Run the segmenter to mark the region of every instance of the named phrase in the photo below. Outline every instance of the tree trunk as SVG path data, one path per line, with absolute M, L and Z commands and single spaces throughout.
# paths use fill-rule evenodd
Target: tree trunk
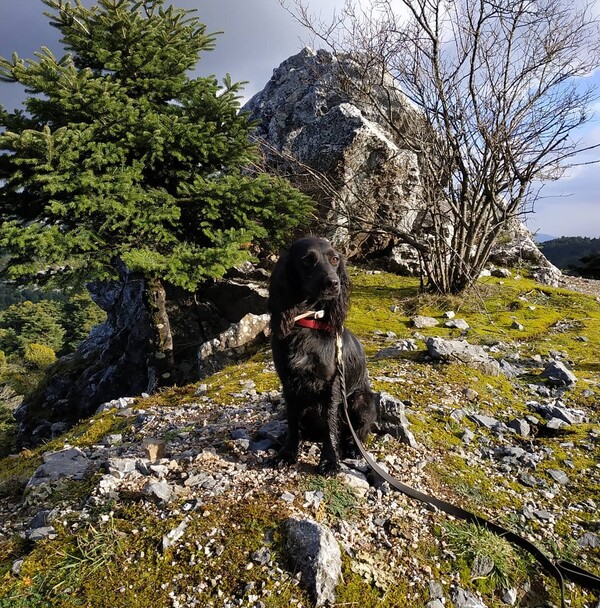
M 161 280 L 157 278 L 146 278 L 145 298 L 149 314 L 155 333 L 148 360 L 149 378 L 149 391 L 153 390 L 162 386 L 169 386 L 175 383 L 173 341 L 168 314 L 166 308 L 166 294 L 164 286 Z

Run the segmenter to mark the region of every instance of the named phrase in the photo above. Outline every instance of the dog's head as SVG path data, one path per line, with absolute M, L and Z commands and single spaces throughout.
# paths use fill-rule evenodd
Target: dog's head
M 309 236 L 296 241 L 282 254 L 275 267 L 271 278 L 269 296 L 269 310 L 272 315 L 272 328 L 280 327 L 284 336 L 291 329 L 293 316 L 305 311 L 307 307 L 325 308 L 328 322 L 341 327 L 348 310 L 349 280 L 346 272 L 344 258 L 326 239 Z
M 293 243 L 288 251 L 289 257 L 289 262 L 293 267 L 292 274 L 296 275 L 299 281 L 298 285 L 303 293 L 303 298 L 310 302 L 324 301 L 338 298 L 342 289 L 342 277 L 345 273 L 343 258 L 325 238 L 307 237 Z

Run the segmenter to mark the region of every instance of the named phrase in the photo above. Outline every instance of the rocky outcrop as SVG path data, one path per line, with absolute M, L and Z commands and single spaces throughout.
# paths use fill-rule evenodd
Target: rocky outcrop
M 145 303 L 143 278 L 123 271 L 121 281 L 99 283 L 89 286 L 93 299 L 107 314 L 107 320 L 93 329 L 88 337 L 75 352 L 62 358 L 50 369 L 48 382 L 17 409 L 15 415 L 19 424 L 18 439 L 20 447 L 28 447 L 59 434 L 81 419 L 94 414 L 100 405 L 124 395 L 133 396 L 152 392 L 157 386 L 156 373 L 151 363 L 153 356 L 152 350 L 153 328 Z M 251 348 L 258 341 L 264 341 L 266 303 L 268 295 L 266 285 L 243 278 L 247 273 L 240 272 L 236 278 L 212 282 L 205 285 L 195 294 L 174 290 L 168 292 L 167 307 L 174 342 L 175 382 L 179 385 L 194 381 Z
M 410 232 L 418 216 L 422 205 L 419 199 L 419 171 L 416 154 L 403 145 L 401 128 L 391 134 L 385 114 L 393 116 L 398 125 L 408 124 L 417 114 L 400 92 L 389 97 L 388 93 L 394 90 L 391 80 L 382 87 L 373 86 L 373 94 L 379 103 L 361 98 L 357 82 L 366 76 L 349 57 L 336 57 L 324 50 L 314 51 L 307 48 L 279 65 L 263 90 L 254 96 L 242 109 L 259 122 L 256 135 L 261 142 L 269 168 L 289 174 L 299 187 L 313 196 L 320 205 L 319 230 L 351 255 L 383 252 L 393 241 L 389 235 L 368 234 L 369 224 L 375 220 L 388 224 L 401 231 Z
M 263 90 L 249 100 L 242 110 L 258 122 L 256 136 L 261 145 L 269 170 L 286 175 L 302 190 L 312 196 L 319 204 L 317 230 L 352 257 L 385 255 L 391 270 L 403 274 L 419 274 L 420 266 L 418 255 L 412 246 L 391 235 L 394 230 L 424 241 L 429 230 L 424 215 L 424 203 L 421 199 L 421 177 L 417 155 L 406 143 L 409 130 L 422 129 L 420 114 L 409 103 L 388 74 L 379 82 L 349 55 L 334 55 L 324 50 L 305 49 L 281 63 Z M 494 249 L 490 262 L 497 265 L 532 267 L 535 278 L 544 283 L 556 286 L 561 274 L 540 252 L 526 227 L 516 219 L 512 221 Z M 392 227 L 383 234 L 369 234 L 372 225 Z M 383 78 L 378 71 L 375 78 Z
M 62 432 L 80 419 L 93 414 L 100 404 L 123 395 L 140 394 L 151 389 L 155 380 L 148 366 L 149 346 L 152 340 L 151 323 L 144 304 L 144 283 L 141 277 L 125 273 L 122 281 L 91 285 L 91 294 L 96 303 L 108 313 L 106 322 L 93 328 L 89 336 L 74 353 L 60 359 L 49 371 L 49 379 L 45 386 L 20 406 L 14 414 L 19 424 L 18 440 L 21 446 L 31 446 Z
M 545 257 L 535 243 L 532 234 L 523 223 L 517 220 L 509 222 L 506 229 L 496 243 L 490 255 L 489 262 L 502 267 L 527 267 L 531 269 L 533 277 L 541 283 L 556 287 L 560 285 L 561 271 Z

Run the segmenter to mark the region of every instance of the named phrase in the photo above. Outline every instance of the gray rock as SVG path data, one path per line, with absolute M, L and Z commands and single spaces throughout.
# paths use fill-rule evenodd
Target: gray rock
M 463 319 L 452 319 L 444 323 L 444 327 L 459 329 L 463 331 L 470 329 L 470 327 L 467 322 Z
M 557 400 L 550 404 L 540 404 L 536 402 L 530 402 L 528 405 L 540 413 L 547 419 L 557 418 L 568 424 L 573 424 L 585 422 L 587 421 L 587 416 L 584 411 L 567 407 L 559 400 Z
M 513 379 L 525 373 L 525 369 L 523 367 L 515 365 L 514 363 L 509 362 L 502 358 L 499 363 L 500 367 L 500 371 L 505 377 L 509 379 Z
M 120 444 L 123 440 L 123 436 L 120 432 L 116 434 L 111 434 L 107 435 L 102 439 L 102 443 L 107 446 L 114 446 Z
M 161 503 L 168 503 L 173 499 L 174 495 L 173 489 L 168 483 L 164 482 L 148 482 L 143 489 L 145 495 L 154 498 L 158 499 Z
M 495 427 L 499 424 L 498 420 L 492 417 L 486 415 L 478 414 L 469 414 L 468 417 L 470 419 L 474 422 L 479 426 L 484 427 L 489 429 L 493 429 Z
M 26 488 L 30 488 L 37 485 L 54 481 L 59 479 L 66 478 L 77 480 L 82 480 L 93 470 L 98 468 L 99 464 L 88 459 L 80 449 L 76 448 L 70 448 L 55 452 L 48 452 L 43 455 L 43 464 L 38 467 L 28 482 Z
M 518 598 L 518 593 L 515 588 L 511 588 L 506 590 L 501 599 L 506 604 L 513 607 L 516 603 Z
M 439 599 L 433 599 L 435 600 L 430 600 L 425 606 L 425 608 L 445 608 L 445 606 L 443 602 Z
M 377 360 L 385 358 L 397 358 L 401 357 L 404 352 L 409 351 L 414 351 L 419 349 L 415 341 L 411 339 L 407 339 L 398 342 L 394 344 L 394 346 L 385 348 L 379 351 L 374 355 L 374 359 Z
M 453 603 L 455 608 L 487 608 L 485 604 L 478 598 L 470 592 L 465 590 L 460 587 L 455 587 L 450 592 L 450 598 Z
M 11 569 L 12 574 L 16 576 L 19 576 L 22 566 L 24 562 L 24 559 L 18 559 L 13 562 Z
M 383 390 L 375 395 L 375 404 L 377 412 L 377 419 L 381 422 L 389 423 L 393 425 L 408 425 L 408 421 L 405 414 L 405 404 L 388 393 Z
M 419 444 L 410 430 L 410 424 L 405 414 L 405 406 L 403 402 L 396 399 L 391 395 L 383 391 L 376 394 L 375 400 L 375 404 L 377 411 L 377 421 L 375 425 L 376 431 L 382 434 L 389 434 L 414 448 L 418 448 Z
M 338 473 L 338 478 L 343 481 L 352 488 L 357 495 L 363 497 L 368 493 L 370 486 L 366 476 L 358 471 L 354 470 L 346 470 Z
M 207 375 L 219 369 L 227 358 L 244 351 L 249 347 L 266 338 L 269 332 L 269 324 L 270 314 L 259 314 L 247 313 L 237 322 L 233 323 L 223 332 L 214 338 L 200 345 L 198 352 L 198 361 L 202 375 Z
M 493 376 L 498 376 L 500 372 L 500 367 L 497 361 L 490 357 L 483 348 L 470 344 L 465 340 L 445 340 L 438 337 L 427 339 L 426 343 L 429 354 L 433 359 L 448 362 L 459 362 Z
M 336 226 L 324 234 L 337 246 L 344 246 L 350 256 L 384 251 L 398 242 L 391 235 L 362 233 L 350 234 L 355 216 L 368 221 L 376 219 L 410 233 L 424 204 L 419 198 L 420 182 L 417 155 L 404 143 L 400 128 L 392 133 L 382 115 L 382 110 L 394 114 L 406 125 L 407 118 L 418 115 L 394 85 L 391 76 L 387 77 L 385 88 L 374 83 L 371 93 L 377 98 L 374 104 L 358 91 L 367 75 L 349 55 L 334 55 L 324 50 L 314 51 L 307 48 L 280 64 L 262 91 L 250 99 L 243 109 L 258 121 L 256 136 L 259 142 L 265 142 L 264 152 L 268 166 L 279 172 L 283 170 L 318 202 L 322 214 L 317 221 L 321 232 L 327 225 Z M 418 260 L 413 249 L 404 248 L 394 256 L 398 269 L 418 270 Z M 327 188 L 319 177 L 319 175 L 327 177 Z M 373 201 L 373 205 L 364 205 L 365 200 Z M 315 173 L 306 171 L 307 164 Z M 336 195 L 330 195 L 332 186 Z
M 270 422 L 260 427 L 257 433 L 257 437 L 261 439 L 269 439 L 277 443 L 282 443 L 287 435 L 288 427 L 286 420 L 271 420 Z
M 183 537 L 187 528 L 189 522 L 189 518 L 190 517 L 186 516 L 177 527 L 168 532 L 165 536 L 164 534 L 162 540 L 161 548 L 163 552 L 172 547 Z
M 545 427 L 550 430 L 557 431 L 570 425 L 562 419 L 557 417 L 553 417 L 548 420 Z
M 523 472 L 519 477 L 519 481 L 524 485 L 530 487 L 535 487 L 539 485 L 539 481 L 532 475 L 526 472 Z
M 432 317 L 417 315 L 410 318 L 410 322 L 412 326 L 418 329 L 429 328 L 437 326 L 440 322 L 436 319 Z
M 577 541 L 581 547 L 587 548 L 600 549 L 600 536 L 594 533 L 590 532 L 585 532 Z
M 46 527 L 49 522 L 50 510 L 44 509 L 37 512 L 35 516 L 31 519 L 27 526 L 28 529 L 33 530 L 31 529 Z
M 569 478 L 565 472 L 561 470 L 555 469 L 548 469 L 547 472 L 553 480 L 562 485 L 567 485 L 569 482 Z
M 464 397 L 469 401 L 474 401 L 479 397 L 479 393 L 476 391 L 470 388 L 464 388 L 463 393 Z
M 36 542 L 52 537 L 56 535 L 56 530 L 51 526 L 45 526 L 30 530 L 27 534 L 28 541 Z
M 512 274 L 510 270 L 506 268 L 495 268 L 491 270 L 491 275 L 497 278 L 509 278 L 513 275 Z
M 540 376 L 547 379 L 548 384 L 552 386 L 562 386 L 571 387 L 576 383 L 577 379 L 575 375 L 569 370 L 563 362 L 559 361 L 551 361 L 545 368 Z
M 523 437 L 529 437 L 531 430 L 530 424 L 524 419 L 513 419 L 507 423 L 508 428 L 512 429 L 516 434 Z
M 523 223 L 515 219 L 509 222 L 502 239 L 498 239 L 492 250 L 489 261 L 494 264 L 501 267 L 515 267 L 525 265 L 530 267 L 535 280 L 548 285 L 558 286 L 563 274 L 546 259 L 533 240 L 532 234 Z
M 248 440 L 252 439 L 247 429 L 243 428 L 239 428 L 231 431 L 231 438 L 234 440 L 239 440 L 241 439 Z
M 120 479 L 127 475 L 136 471 L 138 459 L 134 458 L 109 458 L 105 465 L 107 472 L 115 477 Z
M 286 546 L 288 552 L 297 569 L 302 573 L 302 583 L 312 597 L 316 606 L 323 606 L 328 602 L 335 603 L 335 588 L 341 578 L 341 554 L 339 546 L 333 534 L 327 527 L 312 520 L 289 518 L 285 523 L 285 528 L 287 533 Z
M 475 579 L 485 577 L 491 573 L 495 566 L 493 559 L 487 555 L 479 553 L 475 557 L 471 569 L 471 579 Z
M 469 444 L 472 442 L 475 437 L 475 434 L 471 431 L 469 429 L 465 429 L 461 435 L 461 439 L 464 443 Z
M 444 598 L 443 588 L 441 583 L 437 581 L 431 580 L 429 583 L 429 595 L 432 600 L 438 600 Z
M 111 400 L 101 404 L 97 409 L 95 413 L 97 414 L 112 410 L 114 409 L 119 410 L 123 410 L 127 408 L 135 402 L 135 397 L 119 397 L 119 398 Z
M 199 397 L 207 395 L 208 391 L 208 386 L 206 383 L 202 383 L 200 384 L 199 384 L 194 393 L 194 396 Z
M 516 329 L 514 330 L 522 331 L 524 330 L 524 326 L 520 323 L 516 321 L 513 321 L 512 325 L 511 323 L 511 329 Z
M 281 445 L 281 442 L 277 442 L 270 438 L 266 438 L 258 441 L 252 441 L 250 444 L 250 450 L 255 453 L 261 452 L 265 452 L 273 448 L 278 445 Z

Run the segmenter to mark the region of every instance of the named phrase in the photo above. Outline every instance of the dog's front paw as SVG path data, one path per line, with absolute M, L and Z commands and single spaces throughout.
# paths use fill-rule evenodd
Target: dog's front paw
M 339 462 L 335 461 L 327 460 L 322 460 L 318 466 L 318 474 L 325 476 L 333 476 L 337 475 L 340 471 L 340 467 Z
M 285 446 L 277 453 L 277 460 L 284 464 L 290 465 L 295 464 L 298 460 L 298 449 L 291 448 L 290 446 Z

